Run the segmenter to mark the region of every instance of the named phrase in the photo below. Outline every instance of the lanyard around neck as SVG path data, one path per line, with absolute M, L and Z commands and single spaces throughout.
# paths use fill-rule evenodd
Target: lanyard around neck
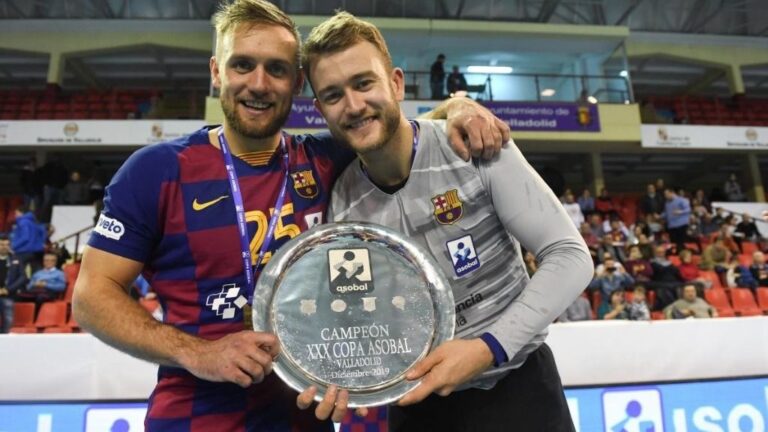
M 274 210 L 270 219 L 266 235 L 261 247 L 256 263 L 252 264 L 250 246 L 243 199 L 231 152 L 224 134 L 224 130 L 222 126 L 217 134 L 229 181 L 235 207 L 238 228 L 244 269 L 246 280 L 246 290 L 249 303 L 252 303 L 255 287 L 254 272 L 259 268 L 272 241 L 275 229 L 278 222 L 285 198 L 289 172 L 289 157 L 284 138 L 281 134 L 280 148 L 284 172 L 284 177 L 282 186 L 274 206 Z

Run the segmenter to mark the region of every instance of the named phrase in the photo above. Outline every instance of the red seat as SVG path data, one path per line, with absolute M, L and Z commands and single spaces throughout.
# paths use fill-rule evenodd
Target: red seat
M 67 320 L 67 303 L 63 301 L 50 301 L 42 304 L 34 325 L 40 329 L 44 329 L 50 327 L 65 327 Z
M 738 255 L 739 264 L 746 267 L 750 267 L 752 264 L 752 255 L 743 253 Z
M 753 253 L 759 250 L 758 245 L 753 242 L 745 241 L 741 243 L 742 254 L 749 255 L 751 259 L 751 257 Z
M 762 315 L 762 311 L 758 307 L 753 296 L 751 291 L 749 289 L 741 288 L 735 288 L 731 290 L 731 298 L 734 310 L 738 316 L 753 316 Z
M 674 266 L 679 267 L 681 264 L 682 263 L 680 257 L 676 255 L 669 255 L 667 258 Z
M 765 313 L 768 313 L 768 287 L 758 287 L 756 291 L 757 303 L 758 307 Z
M 715 308 L 720 316 L 735 316 L 734 310 L 731 306 L 724 289 L 711 288 L 711 289 L 705 290 L 704 294 L 706 301 Z
M 664 320 L 665 318 L 664 313 L 661 311 L 655 311 L 651 312 L 651 319 L 654 320 Z
M 13 326 L 10 330 L 11 333 L 36 333 L 37 330 L 34 324 L 35 314 L 35 304 L 30 302 L 16 302 L 14 305 L 14 319 Z
M 701 278 L 712 282 L 712 289 L 724 289 L 719 276 L 715 271 L 709 270 L 701 270 L 700 275 Z

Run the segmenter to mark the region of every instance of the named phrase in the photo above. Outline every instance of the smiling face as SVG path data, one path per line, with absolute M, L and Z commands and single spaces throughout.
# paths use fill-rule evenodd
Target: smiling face
M 362 154 L 381 149 L 392 139 L 400 124 L 401 114 L 398 101 L 402 100 L 404 95 L 404 80 L 402 70 L 388 67 L 380 51 L 370 42 L 362 41 L 340 51 L 319 56 L 313 61 L 310 70 L 310 77 L 316 96 L 315 104 L 327 121 L 329 129 L 336 139 L 357 153 Z
M 220 89 L 220 100 L 227 124 L 237 133 L 245 137 L 257 139 L 267 138 L 276 135 L 284 124 L 291 109 L 292 97 L 301 88 L 302 80 L 297 63 L 298 42 L 293 34 L 285 27 L 269 24 L 241 24 L 222 36 L 217 46 L 217 56 L 211 59 L 210 64 L 214 87 Z

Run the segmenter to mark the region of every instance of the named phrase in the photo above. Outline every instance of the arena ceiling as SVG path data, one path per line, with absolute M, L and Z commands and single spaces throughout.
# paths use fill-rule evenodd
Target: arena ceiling
M 289 13 L 297 15 L 329 15 L 339 7 L 361 16 L 477 20 L 586 25 L 623 25 L 635 32 L 692 35 L 711 35 L 768 38 L 768 8 L 764 0 L 425 0 L 274 0 L 276 4 Z M 211 52 L 188 51 L 159 46 L 135 46 L 120 51 L 93 53 L 67 59 L 64 81 L 67 88 L 94 87 L 98 88 L 151 86 L 166 89 L 197 89 L 203 91 L 208 88 L 207 62 Z M 197 22 L 204 28 L 218 4 L 218 0 L 0 0 L 0 20 L 99 20 L 108 23 L 112 20 L 121 20 L 121 25 L 150 21 Z M 725 96 L 729 93 L 724 70 L 662 57 L 630 58 L 629 70 L 637 95 L 698 93 Z M 525 41 L 517 41 L 517 45 L 506 43 L 502 48 L 481 50 L 466 37 L 432 35 L 430 42 L 433 51 L 440 46 L 451 47 L 452 63 L 465 64 L 490 57 L 522 65 L 539 64 L 539 73 L 558 72 L 556 58 L 568 59 L 583 54 L 584 47 L 576 43 L 526 50 L 518 49 Z M 46 79 L 48 58 L 37 54 L 0 50 L 0 85 L 30 87 L 43 85 Z M 743 69 L 743 75 L 748 95 L 768 97 L 768 65 L 756 65 Z M 416 50 L 418 44 L 390 43 L 404 50 L 400 55 L 394 48 L 396 60 L 407 64 L 409 58 L 432 57 L 433 53 Z M 618 73 L 624 64 L 617 64 L 610 73 Z M 515 71 L 525 72 L 524 66 Z

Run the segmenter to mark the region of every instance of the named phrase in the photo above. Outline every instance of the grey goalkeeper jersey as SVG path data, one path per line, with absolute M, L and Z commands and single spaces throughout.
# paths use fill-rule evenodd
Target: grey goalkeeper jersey
M 468 339 L 489 332 L 501 343 L 510 361 L 484 373 L 466 386 L 489 388 L 510 369 L 518 367 L 544 341 L 547 326 L 557 318 L 587 286 L 593 274 L 593 264 L 586 246 L 559 201 L 514 145 L 502 150 L 494 161 L 462 161 L 450 148 L 446 135 L 438 122 L 420 121 L 419 142 L 410 175 L 405 185 L 393 194 L 387 194 L 376 187 L 362 170 L 359 161 L 353 162 L 336 182 L 328 211 L 328 221 L 366 221 L 380 224 L 404 233 L 430 251 L 452 284 L 456 314 L 456 337 Z M 520 244 L 535 254 L 539 263 L 538 271 L 529 280 L 520 251 Z

